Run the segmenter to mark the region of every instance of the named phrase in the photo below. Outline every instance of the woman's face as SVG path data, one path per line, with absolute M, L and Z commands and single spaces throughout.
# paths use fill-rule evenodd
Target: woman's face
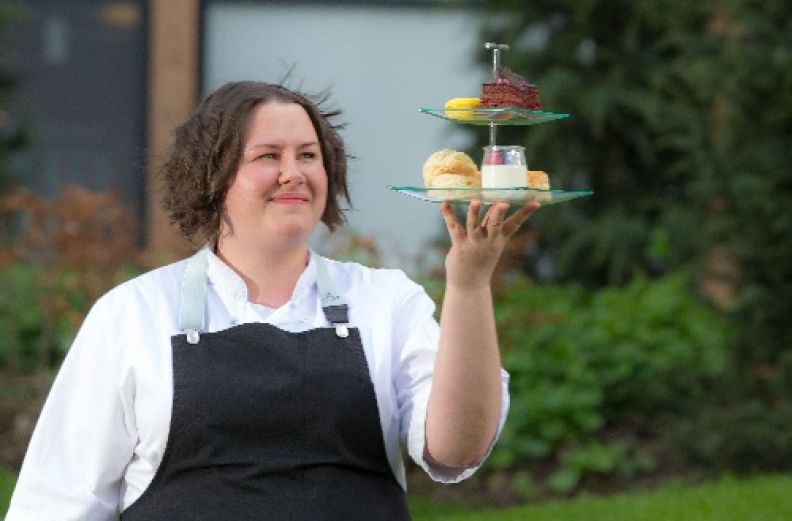
M 258 106 L 251 112 L 238 169 L 225 198 L 225 211 L 233 226 L 229 235 L 228 223 L 222 222 L 220 241 L 239 241 L 240 245 L 254 245 L 273 241 L 300 244 L 306 242 L 324 211 L 327 194 L 327 179 L 317 134 L 306 111 L 297 103 L 268 102 Z

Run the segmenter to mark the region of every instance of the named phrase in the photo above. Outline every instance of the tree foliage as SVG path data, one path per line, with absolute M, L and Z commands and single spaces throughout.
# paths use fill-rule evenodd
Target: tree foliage
M 701 291 L 711 298 L 738 329 L 732 348 L 731 376 L 722 389 L 734 405 L 749 396 L 760 401 L 766 418 L 776 417 L 777 432 L 792 429 L 789 401 L 792 394 L 792 252 L 792 90 L 792 4 L 778 0 L 705 0 L 697 3 L 680 0 L 497 0 L 487 3 L 482 40 L 509 43 L 512 48 L 503 55 L 503 64 L 538 83 L 545 110 L 572 114 L 569 119 L 531 127 L 502 127 L 497 138 L 501 144 L 525 144 L 531 168 L 549 171 L 554 188 L 592 188 L 595 196 L 543 210 L 533 221 L 540 245 L 526 254 L 525 268 L 556 282 L 576 281 L 594 288 L 627 284 L 636 277 L 694 268 Z M 490 53 L 481 49 L 481 64 L 490 65 Z M 792 454 L 792 445 L 787 436 L 780 449 Z

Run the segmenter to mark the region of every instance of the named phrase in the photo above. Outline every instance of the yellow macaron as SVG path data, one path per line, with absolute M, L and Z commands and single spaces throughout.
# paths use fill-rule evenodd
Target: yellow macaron
M 445 115 L 449 118 L 459 120 L 465 120 L 474 119 L 475 116 L 472 109 L 480 107 L 480 98 L 460 97 L 458 98 L 452 98 L 446 101 L 444 106 L 445 110 Z

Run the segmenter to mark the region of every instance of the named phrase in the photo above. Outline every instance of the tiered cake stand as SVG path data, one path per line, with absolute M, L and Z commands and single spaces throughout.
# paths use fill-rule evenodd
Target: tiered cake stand
M 389 189 L 429 202 L 439 202 L 446 201 L 462 203 L 477 200 L 486 203 L 505 201 L 515 204 L 523 204 L 534 200 L 539 201 L 544 205 L 558 203 L 593 194 L 591 190 L 540 190 L 523 187 L 503 188 L 430 188 L 414 186 L 388 186 Z M 489 126 L 489 145 L 496 145 L 497 126 L 512 125 L 527 126 L 567 118 L 569 114 L 530 110 L 512 107 L 492 108 L 477 107 L 456 109 L 420 108 L 420 112 L 460 124 Z M 497 79 L 500 63 L 501 52 L 510 48 L 506 44 L 486 43 L 485 47 L 493 51 L 493 81 Z

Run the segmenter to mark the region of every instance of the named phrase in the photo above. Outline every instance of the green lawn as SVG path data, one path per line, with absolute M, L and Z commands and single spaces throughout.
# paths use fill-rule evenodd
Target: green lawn
M 0 465 L 0 518 L 1 520 L 7 510 L 11 495 L 16 479 L 16 475 L 12 472 Z
M 412 500 L 413 514 L 417 521 L 586 521 L 792 521 L 792 475 L 778 475 L 742 480 L 727 478 L 720 481 L 692 487 L 668 488 L 652 492 L 627 494 L 604 498 L 586 497 L 572 500 L 499 510 L 478 508 L 466 509 L 458 505 L 437 505 L 418 498 Z
M 410 500 L 415 521 L 621 521 L 792 521 L 792 475 L 776 475 L 743 480 L 728 478 L 712 483 L 691 487 L 669 488 L 651 492 L 626 494 L 607 498 L 586 497 L 572 500 L 506 509 L 493 509 L 470 507 L 458 504 L 438 504 L 419 497 Z M 0 520 L 6 510 L 15 479 L 14 474 L 0 467 Z

